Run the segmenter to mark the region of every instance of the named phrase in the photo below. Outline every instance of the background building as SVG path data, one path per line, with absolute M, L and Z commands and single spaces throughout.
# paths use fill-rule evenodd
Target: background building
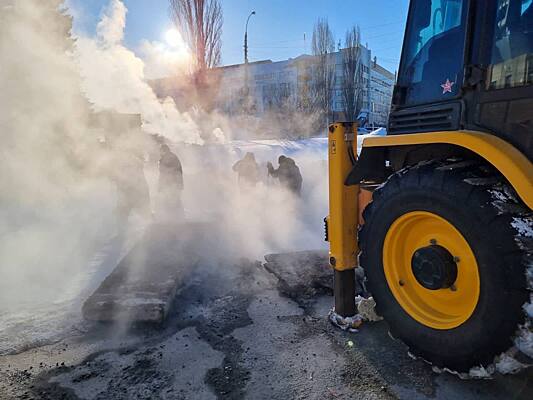
M 395 83 L 396 78 L 394 74 L 384 68 L 377 63 L 376 59 L 371 63 L 370 74 L 370 91 L 368 107 L 370 111 L 369 118 L 369 126 L 386 126 L 391 106 L 393 88 Z
M 246 64 L 241 64 L 219 67 L 221 88 L 217 101 L 217 108 L 231 115 L 242 111 L 243 103 L 247 92 L 251 98 L 251 106 L 249 111 L 258 115 L 282 107 L 300 109 L 305 107 L 306 88 L 313 79 L 313 64 L 317 58 L 309 55 L 303 55 L 296 58 L 275 62 L 265 60 Z M 393 88 L 395 81 L 395 75 L 377 63 L 377 58 L 372 59 L 370 50 L 361 45 L 362 91 L 362 105 L 360 116 L 369 127 L 386 125 L 390 108 Z M 344 120 L 345 104 L 343 94 L 343 60 L 342 50 L 331 54 L 330 58 L 335 64 L 335 82 L 331 95 L 331 106 L 329 112 L 333 119 Z
M 273 116 L 283 119 L 290 115 L 293 121 L 311 115 L 317 110 L 324 111 L 323 107 L 313 104 L 317 96 L 312 90 L 317 63 L 317 56 L 302 55 L 295 58 L 275 62 L 268 60 L 218 67 L 209 71 L 211 82 L 216 82 L 215 89 L 210 92 L 210 104 L 223 113 L 231 116 L 246 114 L 260 117 Z M 361 45 L 359 62 L 362 73 L 359 90 L 362 91 L 358 118 L 360 125 L 370 128 L 386 126 L 391 104 L 395 75 L 378 64 L 377 59 L 371 57 L 371 51 Z M 334 73 L 335 81 L 330 90 L 330 104 L 327 116 L 327 121 L 351 119 L 345 116 L 346 105 L 344 99 L 343 56 L 341 50 L 328 55 L 329 64 Z M 171 77 L 149 82 L 159 98 L 172 97 L 180 109 L 188 109 L 195 100 L 190 95 L 190 90 L 185 90 L 179 78 Z M 318 127 L 305 129 L 323 130 L 323 125 Z M 310 130 L 306 135 L 315 135 Z

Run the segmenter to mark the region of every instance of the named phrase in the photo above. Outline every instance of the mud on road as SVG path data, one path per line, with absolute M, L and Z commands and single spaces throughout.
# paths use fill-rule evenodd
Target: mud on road
M 308 399 L 533 399 L 533 372 L 529 370 L 515 376 L 497 376 L 491 381 L 463 381 L 453 375 L 433 373 L 430 366 L 408 357 L 405 347 L 388 336 L 386 322 L 364 324 L 359 333 L 340 332 L 328 322 L 326 315 L 333 302 L 327 279 L 302 275 L 301 282 L 284 280 L 282 275 L 271 273 L 260 261 L 238 260 L 220 260 L 215 263 L 202 263 L 188 274 L 177 294 L 166 321 L 161 325 L 139 325 L 90 323 L 79 334 L 56 343 L 31 349 L 17 354 L 0 357 L 0 399 Z M 319 282 L 309 289 L 309 279 Z

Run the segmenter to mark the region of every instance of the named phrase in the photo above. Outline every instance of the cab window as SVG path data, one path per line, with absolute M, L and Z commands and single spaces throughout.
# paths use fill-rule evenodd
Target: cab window
M 533 0 L 498 0 L 494 26 L 494 34 L 492 46 L 491 64 L 489 70 L 488 89 L 494 89 L 509 88 L 533 84 Z
M 458 92 L 462 78 L 465 38 L 466 0 L 414 0 L 411 5 L 409 24 L 405 39 L 401 69 L 399 75 L 399 85 L 405 87 L 405 104 L 418 104 L 453 98 Z

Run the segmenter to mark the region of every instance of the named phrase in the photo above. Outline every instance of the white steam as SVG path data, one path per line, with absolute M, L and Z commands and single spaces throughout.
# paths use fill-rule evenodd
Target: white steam
M 144 74 L 147 79 L 154 79 L 163 78 L 175 75 L 181 71 L 187 71 L 190 67 L 192 58 L 190 53 L 183 42 L 177 42 L 165 43 L 154 41 L 142 40 L 138 49 L 144 63 Z M 178 39 L 174 38 L 173 40 L 182 40 L 181 37 Z
M 261 259 L 265 252 L 323 247 L 321 220 L 326 212 L 327 191 L 325 165 L 313 155 L 304 155 L 296 160 L 303 174 L 303 198 L 297 200 L 266 175 L 265 161 L 275 162 L 279 153 L 259 156 L 263 181 L 253 190 L 240 191 L 231 166 L 241 154 L 225 144 L 233 126 L 244 127 L 216 112 L 179 110 L 172 99 L 159 100 L 146 82 L 146 63 L 122 45 L 127 9 L 120 0 L 111 0 L 98 25 L 95 37 L 78 36 L 75 41 L 69 35 L 72 20 L 57 11 L 62 0 L 24 0 L 0 8 L 0 129 L 2 141 L 0 148 L 0 304 L 0 353 L 16 348 L 20 343 L 51 337 L 50 330 L 80 321 L 80 305 L 114 266 L 127 246 L 111 237 L 116 236 L 115 211 L 117 188 L 113 179 L 132 172 L 119 166 L 126 154 L 145 161 L 144 172 L 152 189 L 151 207 L 157 211 L 158 200 L 154 190 L 157 177 L 157 148 L 147 133 L 157 133 L 167 139 L 181 160 L 184 171 L 184 203 L 188 220 L 211 222 L 210 236 L 218 245 L 205 250 L 212 256 L 249 257 Z M 161 44 L 145 42 L 152 76 L 164 73 L 170 65 L 184 65 L 176 55 L 184 52 Z M 108 126 L 104 131 L 95 129 L 90 122 L 94 113 L 101 111 L 141 115 L 143 132 L 121 126 Z M 206 145 L 200 133 L 206 131 L 215 139 Z M 256 134 L 247 126 L 251 139 Z
M 103 14 L 101 19 L 97 26 L 97 38 L 105 45 L 113 46 L 114 45 L 119 45 L 122 41 L 124 37 L 124 31 L 126 24 L 126 17 L 127 9 L 123 3 L 119 0 L 112 0 L 109 5 L 107 12 Z
M 145 79 L 144 71 L 145 67 L 144 62 L 122 44 L 126 19 L 127 9 L 120 0 L 111 0 L 100 21 L 97 26 L 96 38 L 82 37 L 77 38 L 76 55 L 79 61 L 80 71 L 83 78 L 82 87 L 88 99 L 97 110 L 113 110 L 120 113 L 141 114 L 143 122 L 143 130 L 148 133 L 160 134 L 172 141 L 203 144 L 199 129 L 188 113 L 179 113 L 172 99 L 168 98 L 160 102 Z M 145 41 L 143 47 L 153 65 L 160 65 L 156 68 L 166 65 L 165 60 L 170 55 L 165 49 Z M 153 60 L 163 60 L 158 62 Z
M 28 1 L 15 1 L 11 6 L 2 8 L 0 14 L 0 128 L 2 143 L 0 147 L 0 274 L 0 326 L 6 330 L 21 323 L 21 319 L 12 318 L 15 312 L 26 316 L 22 321 L 35 321 L 44 313 L 41 306 L 63 301 L 79 275 L 101 243 L 109 237 L 108 221 L 112 219 L 113 195 L 111 184 L 97 171 L 101 160 L 97 141 L 88 134 L 87 125 L 89 105 L 80 92 L 80 77 L 76 66 L 69 54 L 73 44 L 68 35 L 70 19 L 57 13 L 58 1 Z M 0 331 L 0 351 L 10 347 L 9 340 L 20 339 L 23 334 L 18 333 L 7 338 Z M 62 322 L 58 319 L 52 322 L 56 326 Z

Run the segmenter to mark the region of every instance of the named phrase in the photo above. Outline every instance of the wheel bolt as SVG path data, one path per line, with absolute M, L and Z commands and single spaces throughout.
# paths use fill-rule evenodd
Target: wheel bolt
M 400 286 L 404 286 L 404 284 L 405 284 L 403 280 L 399 280 L 399 284 Z
M 454 262 L 456 263 L 460 262 L 460 258 L 458 256 L 454 256 L 453 259 Z
M 430 244 L 432 245 L 436 245 L 437 244 L 437 240 L 435 239 L 430 239 Z

